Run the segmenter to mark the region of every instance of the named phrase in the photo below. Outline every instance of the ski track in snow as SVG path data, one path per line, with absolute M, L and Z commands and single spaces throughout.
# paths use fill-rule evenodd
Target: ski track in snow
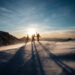
M 30 42 L 26 44 L 22 43 L 20 44 L 12 45 L 8 46 L 0 47 L 0 75 L 75 75 L 75 42 L 71 41 L 67 42 L 60 42 L 43 41 L 39 42 L 34 42 L 32 43 Z

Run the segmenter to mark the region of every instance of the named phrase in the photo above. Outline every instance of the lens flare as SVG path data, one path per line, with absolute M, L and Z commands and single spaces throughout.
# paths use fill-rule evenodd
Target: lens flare
M 28 30 L 28 35 L 31 36 L 36 33 L 35 29 L 33 28 L 29 29 Z

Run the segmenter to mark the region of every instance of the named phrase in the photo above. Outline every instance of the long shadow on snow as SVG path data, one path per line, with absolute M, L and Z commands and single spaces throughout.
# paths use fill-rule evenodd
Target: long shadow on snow
M 13 55 L 14 54 L 7 53 L 3 51 L 0 51 L 0 75 L 1 73 L 1 72 L 5 64 L 5 62 L 7 62 Z
M 34 41 L 34 46 L 36 54 L 37 59 L 38 61 L 40 73 L 41 75 L 45 75 L 45 74 L 42 63 L 41 62 L 39 54 L 35 44 L 35 43 Z
M 65 54 L 57 55 L 58 58 L 62 60 L 75 62 L 75 52 L 71 53 L 69 53 Z
M 37 57 L 37 60 L 39 64 L 39 68 L 41 75 L 45 75 L 44 72 L 40 59 L 37 49 L 35 43 L 31 43 L 31 50 L 32 54 L 31 52 L 32 57 L 27 61 L 26 62 L 24 57 L 25 53 L 25 47 L 27 46 L 22 46 L 14 55 L 8 62 L 4 63 L 2 68 L 0 68 L 0 74 L 3 75 L 38 75 L 37 66 L 36 60 L 35 57 Z M 2 55 L 5 53 L 1 53 Z M 9 57 L 9 56 L 8 55 L 8 57 Z M 3 56 L 3 58 L 4 58 L 4 57 Z
M 3 75 L 19 75 L 18 72 L 19 74 L 19 69 L 24 62 L 24 56 L 23 58 L 24 50 L 25 46 L 24 46 L 20 48 L 16 53 L 8 62 L 4 64 L 3 69 L 1 69 L 1 73 L 0 74 Z
M 50 59 L 51 59 L 55 62 L 56 62 L 57 65 L 61 68 L 62 68 L 63 73 L 60 75 L 75 75 L 75 70 L 70 67 L 62 62 L 57 56 L 50 52 L 48 48 L 46 48 L 43 44 L 39 42 L 39 43 L 47 53 L 48 54 Z
M 38 75 L 36 62 L 36 57 L 35 59 L 36 56 L 34 48 L 34 44 L 35 43 L 31 42 L 31 54 L 32 52 L 31 62 L 32 66 L 31 64 L 32 71 L 32 75 Z
M 41 60 L 40 62 L 40 57 L 37 50 L 35 43 L 36 42 L 31 42 L 31 57 L 29 61 L 25 63 L 23 67 L 22 66 L 20 75 L 26 74 L 27 75 L 39 75 L 38 70 L 39 69 L 40 71 L 40 75 L 45 75 L 42 65 Z M 39 68 L 38 69 L 37 66 L 38 65 Z
M 22 67 L 20 69 L 18 74 L 16 75 L 38 75 L 37 70 L 36 64 L 35 55 L 33 43 L 31 43 L 31 57 L 28 61 L 24 63 Z

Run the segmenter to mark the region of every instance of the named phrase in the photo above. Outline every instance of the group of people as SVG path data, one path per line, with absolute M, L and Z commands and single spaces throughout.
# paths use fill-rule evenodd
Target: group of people
M 35 36 L 38 42 L 40 39 L 40 34 L 38 33 L 35 34 L 37 35 L 33 34 L 31 37 L 31 41 L 34 42 L 35 40 Z M 26 43 L 30 40 L 29 35 L 27 35 L 26 39 Z

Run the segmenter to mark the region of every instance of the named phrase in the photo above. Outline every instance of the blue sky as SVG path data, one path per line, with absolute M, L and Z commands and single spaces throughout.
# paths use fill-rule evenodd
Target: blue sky
M 72 30 L 74 35 L 75 25 L 75 0 L 0 0 L 0 30 L 2 31 L 6 31 L 16 35 L 25 35 L 23 34 L 27 33 L 27 29 L 30 28 L 35 28 L 37 32 L 42 32 L 40 33 L 45 32 L 60 31 L 71 31 L 70 35 L 71 33 L 72 35 Z

